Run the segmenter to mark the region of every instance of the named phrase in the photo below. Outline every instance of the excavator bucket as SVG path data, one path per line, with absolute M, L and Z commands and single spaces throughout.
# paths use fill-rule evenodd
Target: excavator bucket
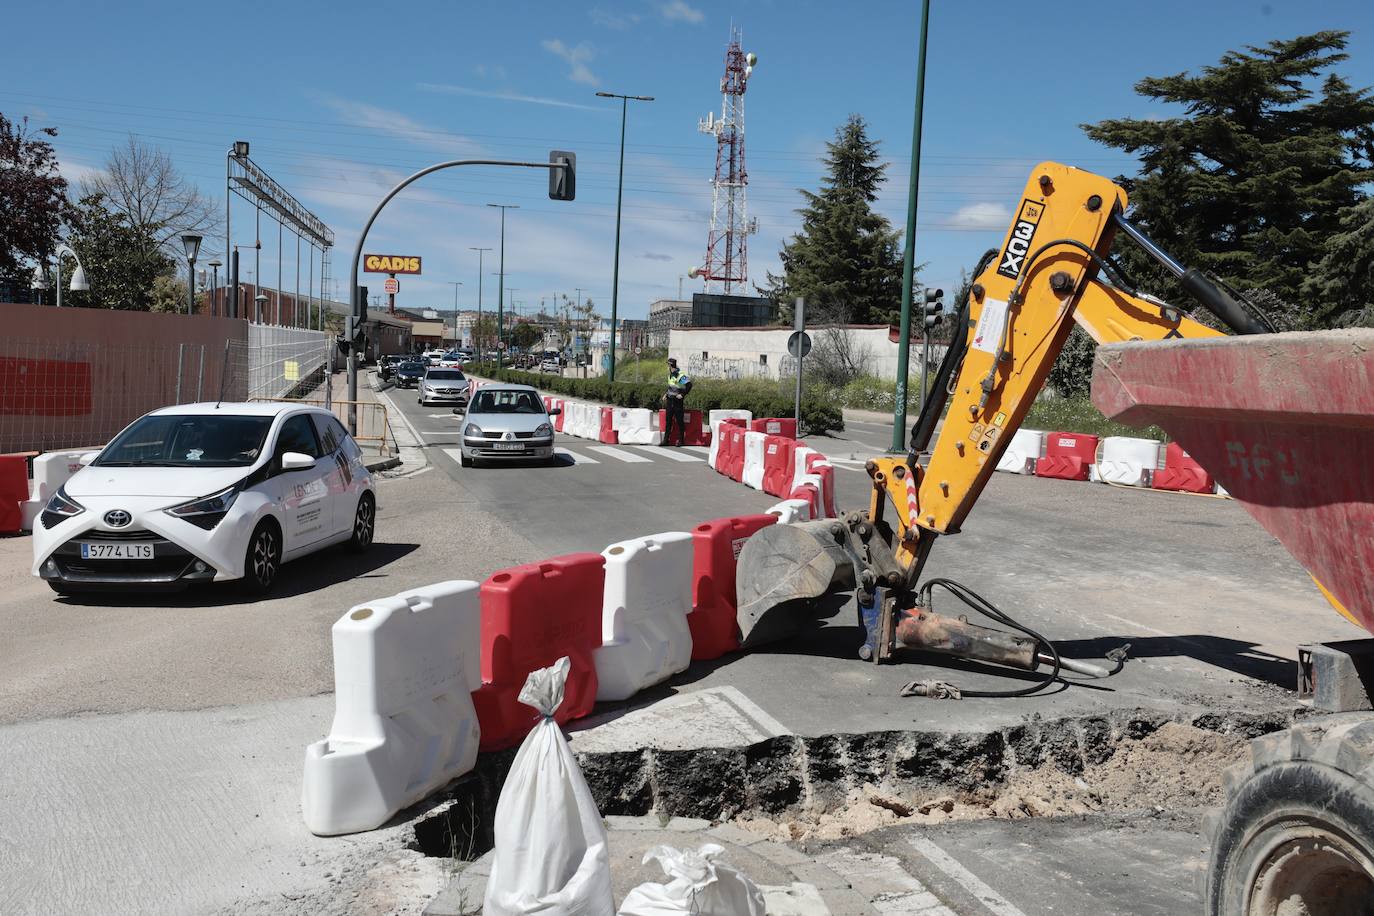
M 834 615 L 850 601 L 855 582 L 854 562 L 844 546 L 843 529 L 836 520 L 769 526 L 753 534 L 744 544 L 737 562 L 737 618 L 743 646 L 752 646 L 788 637 L 824 618 Z

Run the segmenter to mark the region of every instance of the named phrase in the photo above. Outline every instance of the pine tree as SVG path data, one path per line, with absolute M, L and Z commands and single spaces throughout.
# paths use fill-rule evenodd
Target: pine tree
M 818 192 L 800 190 L 807 203 L 800 211 L 802 229 L 785 242 L 780 253 L 783 276 L 768 275 L 771 296 L 779 302 L 785 320 L 795 297 L 805 297 L 808 312 L 818 320 L 844 320 L 860 323 L 879 323 L 894 320 L 900 306 L 902 268 L 899 235 L 873 207 L 887 166 L 879 161 L 878 143 L 869 138 L 863 117 L 852 114 L 828 144 L 824 161 L 827 171 Z
M 1323 258 L 1314 266 L 1302 289 L 1317 321 L 1323 324 L 1374 326 L 1374 196 L 1342 212 L 1339 231 L 1327 239 Z
M 1146 98 L 1184 106 L 1184 116 L 1160 120 L 1116 119 L 1082 127 L 1095 141 L 1140 156 L 1143 168 L 1137 177 L 1119 179 L 1131 195 L 1134 221 L 1180 261 L 1215 273 L 1240 289 L 1263 288 L 1283 300 L 1302 303 L 1301 288 L 1311 266 L 1322 259 L 1344 216 L 1365 198 L 1360 187 L 1374 178 L 1374 99 L 1367 90 L 1356 90 L 1330 69 L 1346 59 L 1347 32 L 1326 31 L 1227 54 L 1196 76 L 1187 73 L 1142 79 L 1134 88 Z M 1121 257 L 1144 287 L 1190 306 L 1167 275 L 1135 246 L 1121 245 Z

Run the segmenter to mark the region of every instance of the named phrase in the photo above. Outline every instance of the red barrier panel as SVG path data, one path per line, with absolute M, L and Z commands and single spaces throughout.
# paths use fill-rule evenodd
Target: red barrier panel
M 730 417 L 719 421 L 732 426 L 736 426 L 747 429 L 749 421 L 745 420 L 744 418 Z
M 777 521 L 777 516 L 764 514 L 719 519 L 697 525 L 694 530 L 693 611 L 688 617 L 693 643 L 692 660 L 714 659 L 739 648 L 737 629 L 736 565 L 739 553 L 746 539 L 755 532 Z
M 1046 433 L 1046 455 L 1036 462 L 1035 476 L 1073 480 L 1088 480 L 1090 466 L 1095 462 L 1098 439 L 1095 435 L 1059 432 Z
M 564 410 L 552 419 L 554 427 L 557 432 L 563 432 L 566 413 L 567 404 L 566 400 L 560 400 L 558 406 Z
M 684 414 L 684 436 L 682 445 L 710 445 L 710 433 L 704 429 L 703 413 L 699 409 L 685 409 Z M 659 410 L 658 415 L 659 429 L 663 432 L 665 445 L 667 441 L 667 410 Z
M 742 482 L 745 457 L 745 434 L 747 430 L 743 425 L 726 427 L 727 439 L 729 443 L 728 462 L 725 466 L 725 472 L 733 481 Z
M 1212 493 L 1215 489 L 1215 482 L 1211 474 L 1196 461 L 1176 442 L 1171 442 L 1166 446 L 1166 468 L 1155 470 L 1152 481 L 1152 487 L 1157 489 L 1203 493 Z
M 797 444 L 796 440 L 771 434 L 766 440 L 764 461 L 765 465 L 763 487 L 765 493 L 784 499 L 788 498 L 794 473 L 794 455 Z
M 481 751 L 498 750 L 516 745 L 534 726 L 538 714 L 517 700 L 529 672 L 549 666 L 566 654 L 572 662 L 563 702 L 554 717 L 560 724 L 591 713 L 598 687 L 593 651 L 602 644 L 602 600 L 604 580 L 604 559 L 600 554 L 578 553 L 506 569 L 496 573 L 480 586 L 482 687 L 472 694 L 481 729 Z
M 0 455 L 0 534 L 16 534 L 23 529 L 21 504 L 29 498 L 29 486 L 26 457 L 22 455 Z
M 822 502 L 817 488 L 813 484 L 807 483 L 793 488 L 787 497 L 791 499 L 803 499 L 808 501 L 810 518 L 815 519 L 822 518 Z
M 600 407 L 600 421 L 599 442 L 606 444 L 618 444 L 618 432 L 613 429 L 614 407 Z
M 807 457 L 807 472 L 821 476 L 821 502 L 827 518 L 834 518 L 838 517 L 835 506 L 834 468 L 823 455 L 817 454 Z
M 768 435 L 776 435 L 795 440 L 797 436 L 797 422 L 795 418 L 763 418 L 752 420 L 749 427 L 752 431 L 763 432 Z

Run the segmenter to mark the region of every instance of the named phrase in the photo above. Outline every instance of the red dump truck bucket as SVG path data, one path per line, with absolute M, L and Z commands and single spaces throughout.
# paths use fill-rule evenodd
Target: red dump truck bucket
M 1309 571 L 1335 606 L 1355 622 L 1374 633 L 1374 459 L 1374 329 L 1347 330 L 1108 345 L 1097 351 L 1092 382 L 1092 401 L 1107 417 L 1135 426 L 1155 424 L 1167 431 Z

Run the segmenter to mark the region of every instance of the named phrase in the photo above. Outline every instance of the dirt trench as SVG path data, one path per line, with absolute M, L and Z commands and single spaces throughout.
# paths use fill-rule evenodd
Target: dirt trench
M 669 751 L 648 750 L 580 755 L 578 759 L 603 815 L 650 815 L 737 822 L 744 827 L 788 839 L 845 837 L 902 822 L 927 823 L 986 817 L 1021 818 L 1124 811 L 1175 811 L 1211 806 L 1220 800 L 1221 771 L 1244 756 L 1249 739 L 1291 726 L 1291 716 L 1281 713 L 1205 712 L 1184 720 L 1148 710 L 1125 710 L 1106 715 L 1045 720 L 1036 717 L 1013 727 L 986 732 L 891 731 L 806 738 L 786 735 L 743 747 Z M 511 751 L 482 756 L 476 770 L 445 790 L 449 800 L 415 822 L 412 847 L 433 856 L 477 856 L 492 846 L 492 818 L 500 789 L 515 754 Z

